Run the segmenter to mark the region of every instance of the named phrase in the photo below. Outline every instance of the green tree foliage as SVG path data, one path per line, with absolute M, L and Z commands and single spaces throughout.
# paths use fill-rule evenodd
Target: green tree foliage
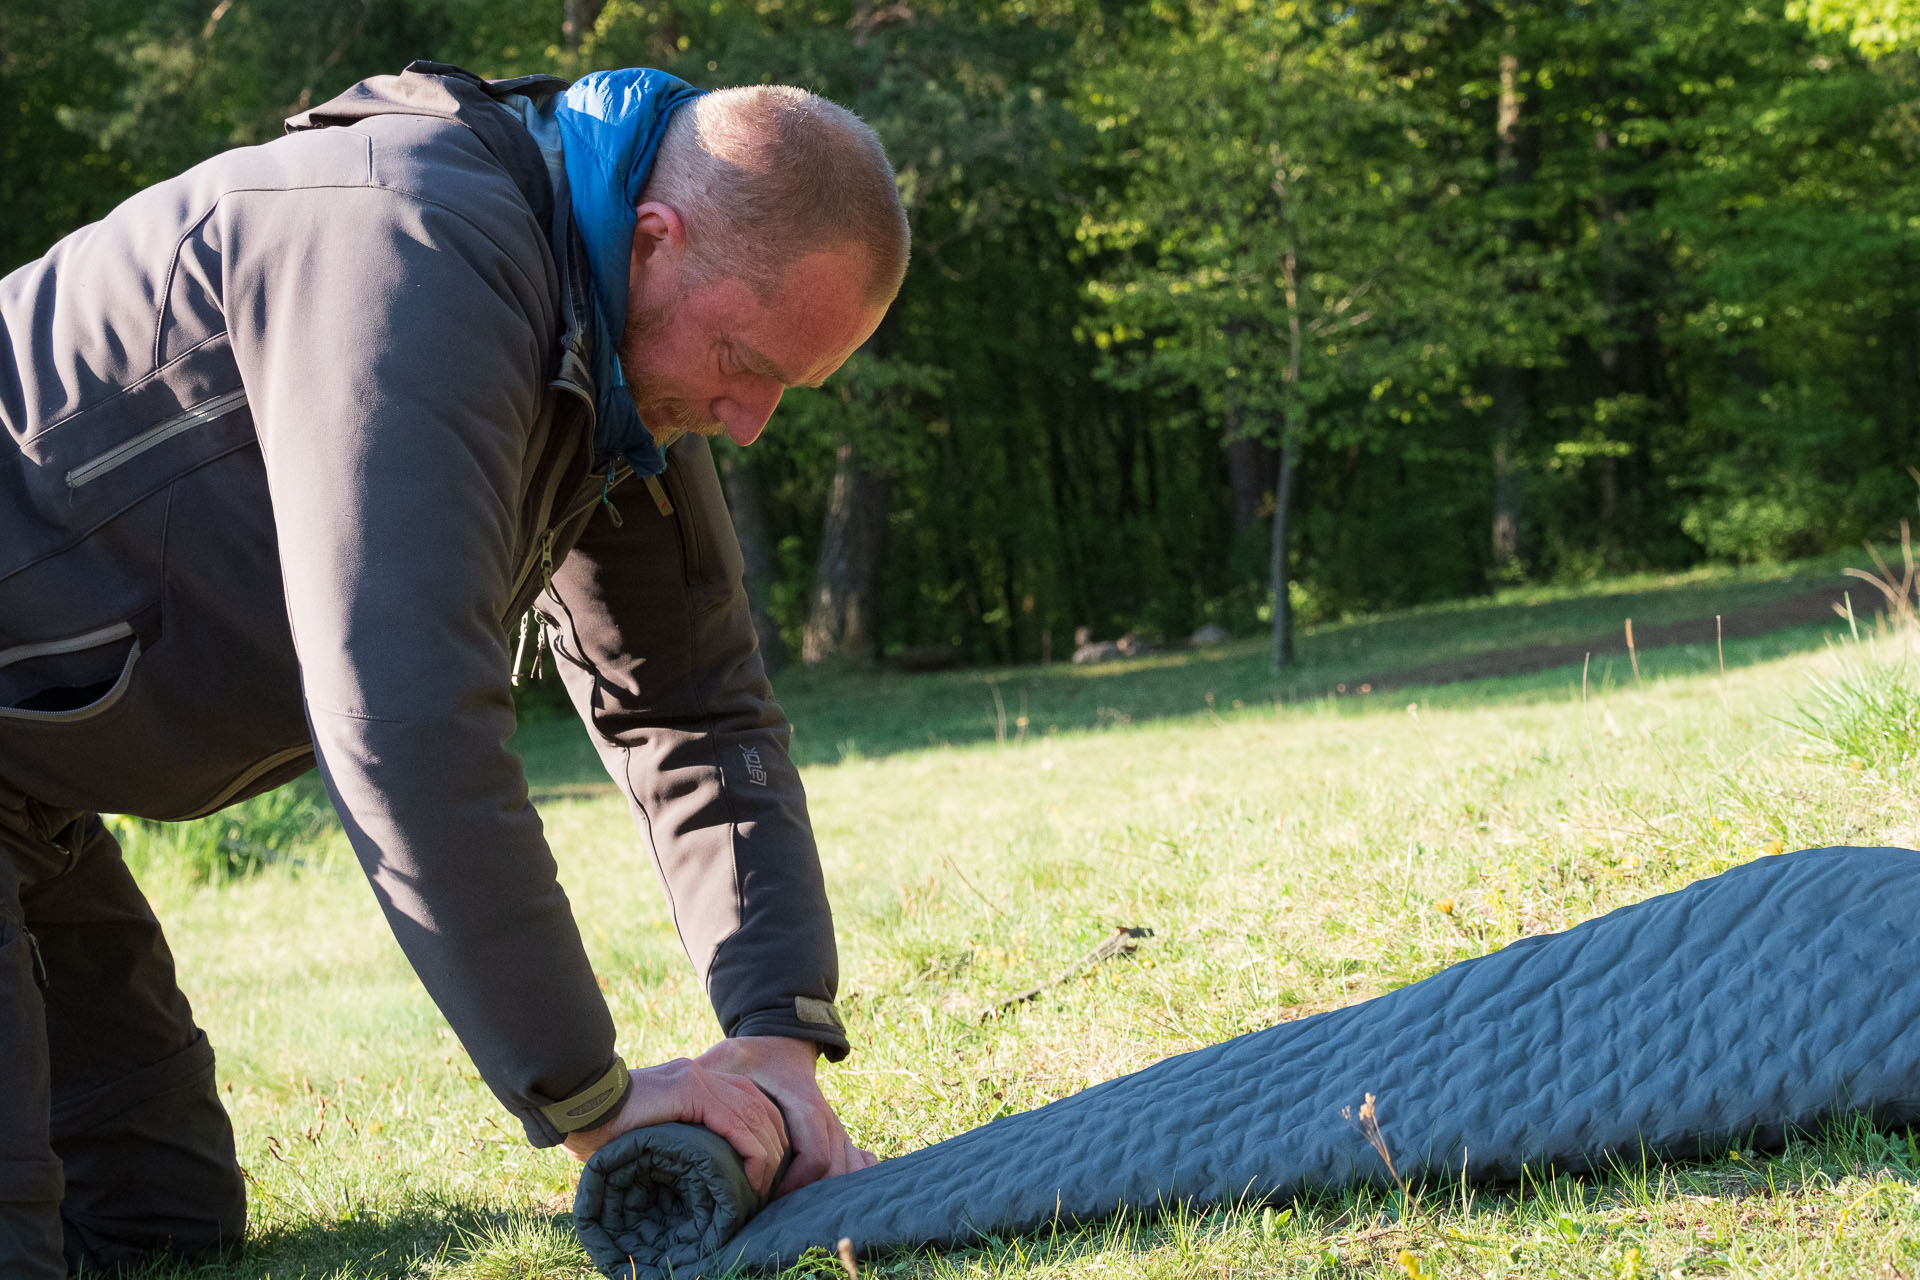
M 396 71 L 417 56 L 492 70 L 502 62 L 543 58 L 558 27 L 558 5 L 510 6 L 487 0 L 7 0 L 0 51 L 0 106 L 10 119 L 0 142 L 0 190 L 10 210 L 0 229 L 0 270 L 36 255 L 62 233 L 103 214 L 127 195 L 228 147 L 262 142 L 281 133 L 283 119 L 371 74 Z
M 1883 532 L 1911 506 L 1920 427 L 1920 14 L 1909 0 L 1567 0 L 1545 8 L 1509 0 L 985 0 L 546 0 L 530 5 L 494 0 L 8 0 L 0 15 L 0 268 L 12 267 L 138 188 L 222 148 L 272 138 L 288 113 L 423 55 L 499 75 L 651 63 L 701 84 L 794 81 L 848 103 L 874 123 L 897 163 L 917 242 L 906 289 L 883 331 L 825 391 L 795 393 L 751 457 L 772 580 L 760 597 L 798 652 L 854 531 L 866 557 L 860 607 L 840 612 L 842 655 L 935 646 L 969 661 L 1065 657 L 1075 627 L 1178 634 L 1202 622 L 1272 623 L 1283 656 L 1289 620 L 1480 591 L 1490 582 L 1817 551 Z
M 1665 4 L 1588 0 L 1559 9 L 1550 23 L 1526 8 L 1491 3 L 1384 6 L 1368 15 L 1396 50 L 1393 59 L 1456 124 L 1433 156 L 1480 205 L 1454 255 L 1466 274 L 1528 282 L 1487 313 L 1471 400 L 1492 399 L 1502 369 L 1522 368 L 1528 434 L 1520 453 L 1536 572 L 1579 575 L 1602 567 L 1681 563 L 1701 553 L 1757 559 L 1848 543 L 1887 525 L 1911 496 L 1902 468 L 1914 449 L 1910 218 L 1899 133 L 1916 95 L 1885 67 L 1870 66 L 1839 37 L 1820 35 L 1787 15 L 1728 0 Z M 1502 181 L 1498 141 L 1502 67 L 1512 67 L 1524 160 L 1518 180 Z
M 1275 665 L 1291 660 L 1292 492 L 1303 449 L 1311 441 L 1374 452 L 1413 421 L 1397 389 L 1430 381 L 1429 362 L 1444 349 L 1433 302 L 1432 226 L 1444 223 L 1449 195 L 1420 161 L 1424 130 L 1414 102 L 1385 76 L 1349 14 L 1325 16 L 1297 5 L 1256 6 L 1230 0 L 1167 11 L 1117 57 L 1109 50 L 1090 75 L 1084 103 L 1105 138 L 1103 199 L 1083 218 L 1078 235 L 1105 259 L 1088 289 L 1108 321 L 1095 331 L 1095 345 L 1110 352 L 1106 376 L 1130 388 L 1169 387 L 1184 396 L 1214 439 L 1248 435 L 1275 446 L 1279 456 L 1269 568 Z
M 1920 45 L 1920 4 L 1912 0 L 1794 0 L 1787 7 L 1789 16 L 1804 21 L 1817 30 L 1843 33 L 1858 47 L 1870 54 L 1883 53 L 1898 49 L 1910 50 Z
M 1070 238 L 1085 181 L 1083 131 L 1069 109 L 1076 35 L 1105 20 L 1092 6 L 913 5 L 912 13 L 853 4 L 631 5 L 614 0 L 579 56 L 595 66 L 651 56 L 699 84 L 770 80 L 798 83 L 850 104 L 874 125 L 892 153 L 915 227 L 915 265 L 880 348 L 863 352 L 826 391 L 790 395 L 778 429 L 753 448 L 778 473 L 770 519 L 795 570 L 816 564 L 822 516 L 834 487 L 836 445 L 851 439 L 870 468 L 885 472 L 889 502 L 880 630 L 890 645 L 949 645 L 968 658 L 1004 660 L 1066 654 L 1075 627 L 1186 629 L 1229 589 L 1219 495 L 1218 460 L 1169 441 L 1154 419 L 1167 411 L 1149 396 L 1119 396 L 1094 381 L 1095 352 L 1074 339 L 1085 279 Z M 794 583 L 774 595 L 789 644 L 802 641 L 807 594 Z

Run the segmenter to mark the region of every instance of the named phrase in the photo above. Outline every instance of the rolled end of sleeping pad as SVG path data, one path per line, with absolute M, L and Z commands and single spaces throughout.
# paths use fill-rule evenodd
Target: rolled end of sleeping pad
M 743 1163 L 726 1141 L 704 1127 L 679 1122 L 632 1130 L 605 1145 L 587 1161 L 575 1195 L 574 1220 L 577 1236 L 598 1269 L 615 1280 L 683 1280 L 725 1268 L 707 1265 L 764 1203 L 747 1178 Z

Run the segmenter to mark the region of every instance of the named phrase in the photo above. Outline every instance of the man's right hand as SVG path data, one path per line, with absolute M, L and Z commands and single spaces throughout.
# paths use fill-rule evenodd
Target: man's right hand
M 763 1197 L 768 1196 L 788 1148 L 787 1134 L 779 1109 L 750 1077 L 716 1070 L 687 1059 L 677 1059 L 658 1066 L 630 1071 L 633 1086 L 620 1110 L 604 1125 L 568 1134 L 561 1145 L 582 1163 L 604 1144 L 631 1130 L 653 1124 L 683 1122 L 705 1126 L 725 1140 L 742 1158 L 749 1181 Z

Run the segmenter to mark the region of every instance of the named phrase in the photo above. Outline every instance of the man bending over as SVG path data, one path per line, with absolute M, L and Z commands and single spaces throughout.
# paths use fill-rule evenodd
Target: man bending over
M 655 71 L 488 83 L 436 64 L 415 64 L 293 119 L 290 137 L 222 155 L 144 192 L 0 281 L 0 1015 L 0 1274 L 15 1280 L 237 1248 L 245 1211 L 231 1128 L 213 1089 L 213 1054 L 176 985 L 167 945 L 99 812 L 191 819 L 279 785 L 316 764 L 396 938 L 490 1087 L 537 1145 L 563 1145 L 579 1159 L 628 1128 L 673 1119 L 706 1124 L 733 1144 L 764 1191 L 790 1145 L 795 1159 L 779 1191 L 866 1164 L 813 1083 L 816 1056 L 844 1057 L 832 925 L 784 720 L 767 687 L 741 585 L 741 564 L 704 435 L 752 443 L 788 386 L 818 384 L 871 335 L 904 276 L 908 230 L 886 158 L 872 132 L 846 111 L 797 90 L 769 86 L 701 94 Z M 696 1060 L 628 1070 L 508 739 L 514 653 L 545 644 L 656 859 L 683 940 L 727 1037 Z

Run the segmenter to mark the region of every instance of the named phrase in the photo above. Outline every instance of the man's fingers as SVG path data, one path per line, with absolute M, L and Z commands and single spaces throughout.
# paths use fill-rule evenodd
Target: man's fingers
M 776 1036 L 748 1037 L 725 1040 L 700 1055 L 699 1064 L 712 1071 L 749 1077 L 777 1101 L 787 1126 L 784 1132 L 794 1156 L 773 1194 L 783 1195 L 823 1178 L 872 1166 L 874 1157 L 851 1144 L 845 1129 L 821 1093 L 815 1075 L 819 1049 L 810 1042 Z
M 794 1163 L 775 1194 L 784 1195 L 821 1178 L 836 1176 L 871 1166 L 877 1161 L 871 1154 L 854 1145 L 836 1116 L 827 1111 L 830 1123 L 815 1152 L 824 1152 L 816 1157 L 801 1158 L 804 1147 L 797 1149 Z
M 632 1072 L 633 1086 L 618 1115 L 595 1129 L 567 1135 L 564 1146 L 575 1159 L 583 1161 L 609 1139 L 642 1126 L 679 1120 L 703 1125 L 724 1139 L 742 1159 L 750 1183 L 763 1197 L 769 1193 L 789 1150 L 789 1136 L 780 1106 L 748 1075 L 683 1059 Z
M 775 1196 L 781 1196 L 826 1176 L 829 1170 L 829 1158 L 814 1144 L 795 1145 L 793 1162 L 788 1168 L 775 1192 Z
M 765 1196 L 784 1156 L 784 1150 L 763 1126 L 753 1125 L 737 1114 L 708 1115 L 704 1123 L 707 1127 L 724 1139 L 742 1160 L 749 1182 L 760 1195 Z
M 713 1108 L 701 1122 L 727 1141 L 742 1158 L 749 1181 L 760 1195 L 767 1196 L 788 1150 L 789 1140 L 780 1109 L 753 1081 L 743 1076 L 712 1072 L 707 1074 L 714 1095 Z

